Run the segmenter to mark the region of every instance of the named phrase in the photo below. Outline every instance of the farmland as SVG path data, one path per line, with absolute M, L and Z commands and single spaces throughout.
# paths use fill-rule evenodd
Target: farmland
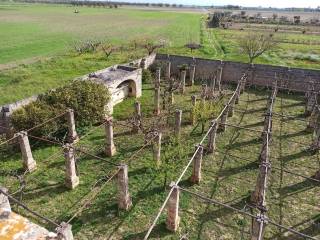
M 158 40 L 163 39 L 167 41 L 168 45 L 159 51 L 163 53 L 186 55 L 208 58 L 238 61 L 248 61 L 240 51 L 236 40 L 250 30 L 241 31 L 237 30 L 207 29 L 205 25 L 205 15 L 200 12 L 167 11 L 156 9 L 151 10 L 130 8 L 122 8 L 116 9 L 81 7 L 78 14 L 74 14 L 74 8 L 71 6 L 2 4 L 0 8 L 0 30 L 1 34 L 0 43 L 0 92 L 1 90 L 0 105 L 18 100 L 60 86 L 81 75 L 118 63 L 128 62 L 146 54 L 144 49 L 132 49 L 131 41 L 135 40 L 139 41 L 146 37 Z M 277 48 L 257 59 L 256 63 L 319 69 L 320 45 L 310 45 L 308 41 L 319 41 L 319 35 L 309 35 L 280 33 L 274 36 L 282 40 Z M 75 42 L 94 40 L 110 42 L 117 46 L 122 46 L 122 51 L 114 52 L 108 60 L 101 52 L 79 55 L 74 53 Z M 198 42 L 202 43 L 202 48 L 191 52 L 183 46 L 189 42 Z

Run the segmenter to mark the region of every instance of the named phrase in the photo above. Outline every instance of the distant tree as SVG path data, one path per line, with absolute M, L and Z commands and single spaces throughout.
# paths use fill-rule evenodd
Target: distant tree
M 274 21 L 275 20 L 278 18 L 278 14 L 274 13 L 273 13 L 272 17 Z
M 153 54 L 154 53 L 156 49 L 163 48 L 166 44 L 167 43 L 163 40 L 155 41 L 157 40 L 149 39 L 148 38 L 143 40 L 141 46 L 142 44 L 142 47 L 146 49 L 149 55 Z
M 273 37 L 269 35 L 253 33 L 250 33 L 245 36 L 239 39 L 239 45 L 242 53 L 247 55 L 249 59 L 249 63 L 253 63 L 253 61 L 264 53 L 270 50 L 276 46 L 276 42 L 274 41 Z

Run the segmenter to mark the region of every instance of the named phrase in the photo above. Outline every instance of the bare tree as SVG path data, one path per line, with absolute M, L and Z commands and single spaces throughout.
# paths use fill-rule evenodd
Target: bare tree
M 154 41 L 156 40 L 146 38 L 142 43 L 141 46 L 147 50 L 149 55 L 150 55 L 155 52 L 156 49 L 162 48 L 166 46 L 167 44 L 165 40 Z
M 239 40 L 239 45 L 242 53 L 246 54 L 248 56 L 250 64 L 254 62 L 253 61 L 264 53 L 270 50 L 276 46 L 276 42 L 274 40 L 272 35 L 268 35 L 255 33 L 250 33 L 245 36 Z

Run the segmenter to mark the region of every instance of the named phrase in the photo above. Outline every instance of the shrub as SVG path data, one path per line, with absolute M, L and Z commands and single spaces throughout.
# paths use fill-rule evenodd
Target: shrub
M 142 72 L 142 83 L 152 83 L 152 75 L 150 70 L 146 69 L 145 68 Z
M 100 84 L 90 81 L 82 81 L 78 80 L 71 83 L 71 84 L 48 92 L 44 94 L 39 97 L 42 101 L 59 109 L 66 109 L 70 108 L 74 110 L 77 122 L 79 126 L 84 126 L 92 124 L 98 122 L 102 120 L 105 114 L 104 106 L 109 102 L 111 97 L 107 89 L 104 85 Z
M 110 95 L 107 89 L 104 85 L 89 81 L 81 81 L 77 80 L 68 85 L 48 92 L 39 96 L 38 100 L 23 107 L 13 112 L 12 117 L 12 122 L 13 126 L 17 131 L 30 128 L 58 115 L 70 108 L 74 110 L 77 127 L 84 127 L 99 122 L 103 119 L 105 112 L 105 105 L 110 101 Z M 58 120 L 50 122 L 41 127 L 34 130 L 32 135 L 51 135 L 58 136 L 62 131 L 66 130 L 66 122 L 63 118 L 59 118 Z
M 27 105 L 22 108 L 18 109 L 12 113 L 11 120 L 15 130 L 18 131 L 29 129 L 42 123 L 48 119 L 52 118 L 57 115 L 63 111 L 59 112 L 59 110 L 51 106 L 40 100 L 36 100 L 36 101 L 31 103 Z M 35 135 L 39 136 L 44 135 L 51 135 L 59 130 L 59 127 L 65 129 L 65 126 L 61 126 L 61 122 L 53 121 L 46 124 L 40 128 L 37 128 L 31 131 L 31 135 Z

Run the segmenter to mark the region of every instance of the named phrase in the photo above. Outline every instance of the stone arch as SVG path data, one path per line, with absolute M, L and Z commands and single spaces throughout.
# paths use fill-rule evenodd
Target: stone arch
M 137 85 L 135 81 L 131 79 L 129 79 L 122 81 L 116 88 L 117 90 L 127 88 L 127 97 L 137 97 Z

